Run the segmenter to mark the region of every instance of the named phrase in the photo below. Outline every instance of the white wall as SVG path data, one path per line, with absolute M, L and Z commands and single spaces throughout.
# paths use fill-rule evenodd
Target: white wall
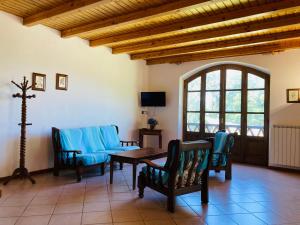
M 250 64 L 262 68 L 271 74 L 270 113 L 270 120 L 271 124 L 300 125 L 300 104 L 286 104 L 286 89 L 291 88 L 300 88 L 300 50 L 291 50 L 285 52 L 273 55 L 259 55 L 212 60 L 184 63 L 179 65 L 173 64 L 153 65 L 149 67 L 149 90 L 156 91 L 167 91 L 167 107 L 159 109 L 156 116 L 160 123 L 160 128 L 163 129 L 163 143 L 165 146 L 170 139 L 181 138 L 181 111 L 182 107 L 180 104 L 180 88 L 182 88 L 182 78 L 191 71 L 203 67 L 208 64 L 212 64 L 217 62 L 224 61 L 236 62 Z
M 52 167 L 52 149 L 50 139 L 50 132 L 52 125 L 60 128 L 85 126 L 101 124 L 117 124 L 120 128 L 120 136 L 125 139 L 136 136 L 136 129 L 140 126 L 141 118 L 138 100 L 140 91 L 146 88 L 147 80 L 147 68 L 144 62 L 131 61 L 127 55 L 112 55 L 108 48 L 90 48 L 87 42 L 77 38 L 67 39 L 62 39 L 57 31 L 41 26 L 37 26 L 28 28 L 22 25 L 20 18 L 0 12 L 0 150 L 0 177 L 9 175 L 18 164 L 19 136 L 20 129 L 17 125 L 20 121 L 20 99 L 14 99 L 10 96 L 19 90 L 9 82 L 13 80 L 19 83 L 24 75 L 31 79 L 32 72 L 47 74 L 47 92 L 29 91 L 29 94 L 33 93 L 37 95 L 36 99 L 28 100 L 28 122 L 32 122 L 33 126 L 28 126 L 27 137 L 27 165 L 30 171 L 44 169 Z M 69 91 L 64 91 L 55 90 L 55 73 L 69 74 Z

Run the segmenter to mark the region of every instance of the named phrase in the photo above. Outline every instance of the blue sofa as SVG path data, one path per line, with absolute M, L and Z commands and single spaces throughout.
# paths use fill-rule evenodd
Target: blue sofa
M 118 127 L 114 125 L 109 125 L 107 126 L 99 126 L 78 128 L 66 129 L 60 129 L 53 127 L 52 130 L 52 139 L 54 150 L 54 175 L 58 176 L 61 169 L 67 168 L 76 170 L 77 180 L 81 182 L 82 172 L 85 170 L 100 167 L 102 174 L 104 174 L 105 164 L 109 162 L 110 158 L 108 154 L 139 149 L 137 141 L 120 141 L 118 134 Z M 122 165 L 120 165 L 121 169 Z

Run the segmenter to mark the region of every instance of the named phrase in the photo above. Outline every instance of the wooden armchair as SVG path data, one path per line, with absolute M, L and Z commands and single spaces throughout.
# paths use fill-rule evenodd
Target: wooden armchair
M 214 137 L 207 138 L 208 141 L 210 141 L 213 147 L 212 158 L 211 162 L 209 166 L 209 170 L 213 170 L 218 173 L 222 170 L 226 171 L 225 172 L 225 179 L 227 180 L 231 180 L 232 176 L 232 166 L 231 155 L 233 147 L 234 147 L 235 139 L 236 134 L 227 134 L 225 130 L 221 130 L 216 133 Z
M 194 192 L 201 191 L 201 199 L 202 203 L 208 203 L 208 167 L 210 160 L 210 155 L 211 143 L 205 140 L 201 141 L 187 142 L 182 143 L 178 140 L 171 140 L 168 145 L 168 154 L 166 163 L 162 166 L 154 163 L 148 160 L 143 160 L 143 162 L 147 164 L 140 173 L 138 179 L 139 197 L 143 199 L 145 186 L 157 191 L 167 196 L 168 198 L 167 207 L 170 212 L 175 212 L 175 204 L 176 196 Z

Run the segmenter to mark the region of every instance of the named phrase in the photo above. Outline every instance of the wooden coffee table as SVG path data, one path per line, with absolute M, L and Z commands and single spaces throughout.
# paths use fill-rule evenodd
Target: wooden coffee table
M 114 162 L 125 163 L 127 163 L 132 164 L 133 174 L 133 185 L 132 187 L 134 191 L 136 187 L 136 172 L 137 166 L 140 162 L 140 161 L 144 159 L 148 159 L 152 160 L 162 158 L 167 156 L 167 151 L 162 149 L 154 148 L 142 148 L 142 149 L 123 152 L 112 154 L 110 154 L 111 158 L 110 161 L 110 184 L 114 183 L 113 182 L 113 166 Z

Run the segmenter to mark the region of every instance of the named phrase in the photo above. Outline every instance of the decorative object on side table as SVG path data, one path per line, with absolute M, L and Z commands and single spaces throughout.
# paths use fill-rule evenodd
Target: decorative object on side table
M 12 175 L 13 176 L 8 177 L 6 181 L 2 184 L 6 185 L 10 180 L 17 178 L 21 178 L 21 179 L 25 178 L 29 179 L 32 183 L 33 184 L 35 184 L 35 180 L 31 177 L 26 167 L 25 166 L 25 161 L 26 141 L 26 126 L 31 125 L 33 125 L 31 123 L 27 123 L 26 120 L 26 108 L 27 108 L 26 104 L 26 100 L 29 99 L 37 97 L 34 95 L 27 95 L 26 91 L 33 87 L 32 86 L 28 86 L 28 81 L 25 76 L 23 81 L 20 85 L 11 80 L 11 82 L 20 89 L 22 90 L 22 93 L 17 93 L 12 95 L 13 98 L 22 98 L 22 104 L 21 121 L 22 122 L 17 125 L 21 126 L 20 148 L 20 163 L 19 168 L 15 169 Z
M 287 89 L 287 103 L 300 103 L 300 89 Z
M 147 123 L 150 125 L 150 129 L 153 130 L 155 129 L 155 127 L 158 123 L 158 121 L 157 120 L 153 118 L 149 118 Z
M 45 91 L 46 87 L 46 76 L 45 74 L 33 73 L 32 76 L 32 90 L 41 91 Z
M 56 89 L 59 90 L 67 90 L 68 86 L 68 75 L 62 74 L 57 73 L 56 76 Z

